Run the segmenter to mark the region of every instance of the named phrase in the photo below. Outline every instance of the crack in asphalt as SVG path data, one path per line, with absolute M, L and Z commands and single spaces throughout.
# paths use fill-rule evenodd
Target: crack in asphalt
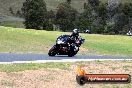
M 105 59 L 109 59 L 107 60 L 116 59 L 122 59 L 123 60 L 128 59 L 132 60 L 132 56 L 117 56 L 103 55 L 77 55 L 73 57 L 64 56 L 60 56 L 50 57 L 48 55 L 44 54 L 21 54 L 7 53 L 0 53 L 0 62 L 7 62 L 22 61 L 35 61 L 48 60 L 46 61 L 51 60 L 86 60 L 84 59 L 89 60 L 87 59 L 91 60 L 94 59 L 92 60 L 96 59 L 100 59 L 98 60 Z

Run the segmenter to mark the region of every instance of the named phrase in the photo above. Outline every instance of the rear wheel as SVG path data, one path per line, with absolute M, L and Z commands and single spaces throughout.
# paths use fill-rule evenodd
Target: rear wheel
M 57 53 L 55 44 L 49 51 L 48 55 L 51 56 L 55 56 Z

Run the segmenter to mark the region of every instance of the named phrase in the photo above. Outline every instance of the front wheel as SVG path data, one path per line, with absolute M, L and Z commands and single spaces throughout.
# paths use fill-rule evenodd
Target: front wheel
M 55 44 L 49 51 L 48 55 L 51 56 L 55 56 L 57 53 Z
M 71 45 L 70 50 L 68 54 L 69 57 L 73 57 L 75 54 L 74 47 L 72 46 Z
M 77 51 L 75 51 L 75 55 L 78 53 L 79 49 L 79 47 Z
M 72 57 L 76 54 L 71 53 L 70 54 L 69 52 L 68 57 Z

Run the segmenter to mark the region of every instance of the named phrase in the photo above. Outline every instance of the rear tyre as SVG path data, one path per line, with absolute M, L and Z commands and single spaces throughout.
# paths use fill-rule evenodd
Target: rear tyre
M 57 53 L 55 44 L 49 51 L 48 55 L 51 56 L 55 56 Z

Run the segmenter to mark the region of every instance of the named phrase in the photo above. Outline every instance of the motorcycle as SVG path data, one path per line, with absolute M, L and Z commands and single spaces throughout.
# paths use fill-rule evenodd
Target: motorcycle
M 48 54 L 49 56 L 62 55 L 69 55 L 67 56 L 71 57 L 77 54 L 79 50 L 79 47 L 82 46 L 80 45 L 84 43 L 85 39 L 84 39 L 80 37 L 78 37 L 80 38 L 74 41 L 76 42 L 71 42 L 71 40 L 70 35 L 62 35 L 58 37 L 56 41 L 56 44 L 50 49 Z

